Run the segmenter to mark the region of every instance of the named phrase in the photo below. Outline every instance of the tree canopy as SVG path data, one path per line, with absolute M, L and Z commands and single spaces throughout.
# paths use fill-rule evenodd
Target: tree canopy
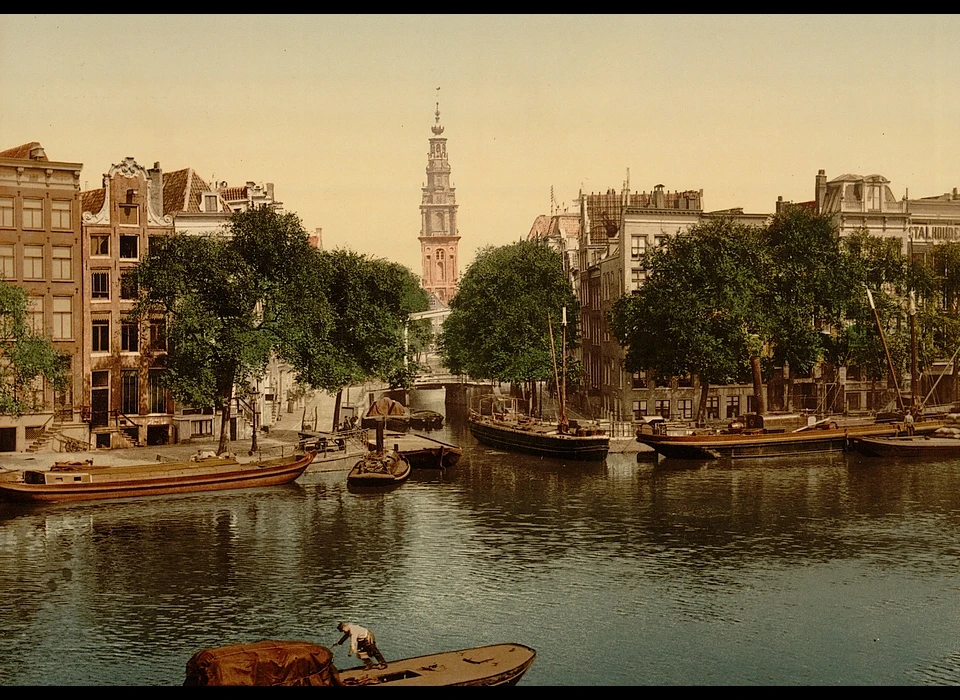
M 553 347 L 562 352 L 562 314 L 566 306 L 567 332 L 567 348 L 577 347 L 579 304 L 564 272 L 561 254 L 542 242 L 521 241 L 511 245 L 483 248 L 461 278 L 457 293 L 450 303 L 451 314 L 445 321 L 439 341 L 440 351 L 445 364 L 452 372 L 467 374 L 472 377 L 517 382 L 552 379 L 554 375 L 554 359 L 549 329 L 551 325 L 554 333 Z
M 228 425 L 231 397 L 247 395 L 250 381 L 263 376 L 272 352 L 291 365 L 299 383 L 335 393 L 348 384 L 377 377 L 402 386 L 416 370 L 405 361 L 404 324 L 409 313 L 426 309 L 427 299 L 413 273 L 401 265 L 341 250 L 326 252 L 312 248 L 298 216 L 265 207 L 234 213 L 224 233 L 211 236 L 175 235 L 158 239 L 134 273 L 141 295 L 137 313 L 142 318 L 161 313 L 168 321 L 164 382 L 179 401 L 196 406 L 218 405 L 222 410 L 222 427 Z M 220 452 L 226 449 L 226 430 L 221 431 Z
M 35 389 L 39 378 L 43 378 L 56 390 L 65 390 L 68 380 L 64 367 L 64 358 L 58 354 L 49 339 L 32 331 L 28 326 L 26 312 L 27 294 L 22 288 L 11 285 L 0 279 L 0 414 L 18 417 L 26 413 L 36 412 L 43 409 L 43 395 Z

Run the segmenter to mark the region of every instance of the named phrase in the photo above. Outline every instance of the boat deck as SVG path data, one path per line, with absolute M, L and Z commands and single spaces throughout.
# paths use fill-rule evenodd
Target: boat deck
M 381 684 L 415 686 L 455 686 L 514 685 L 533 663 L 537 652 L 529 647 L 519 644 L 499 644 L 457 651 L 444 652 L 389 662 L 386 669 L 367 669 L 359 667 L 339 671 L 340 682 L 346 685 L 377 685 Z

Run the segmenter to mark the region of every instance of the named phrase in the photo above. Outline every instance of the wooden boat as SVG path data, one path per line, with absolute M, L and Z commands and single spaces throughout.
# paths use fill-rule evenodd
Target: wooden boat
M 516 685 L 535 660 L 536 652 L 532 648 L 519 644 L 499 644 L 409 658 L 391 662 L 383 669 L 354 668 L 338 671 L 334 665 L 332 651 L 321 645 L 299 641 L 263 641 L 253 644 L 244 644 L 204 650 L 191 657 L 186 666 L 185 686 L 363 686 L 367 685 L 412 686 L 479 686 Z
M 348 487 L 377 487 L 398 485 L 409 477 L 411 469 L 410 463 L 397 451 L 377 452 L 373 451 L 359 459 L 347 476 Z
M 412 411 L 409 420 L 409 426 L 414 429 L 419 430 L 434 430 L 442 428 L 444 417 L 443 415 L 434 411 L 433 410 L 416 410 Z
M 877 437 L 873 438 L 861 437 L 853 438 L 852 444 L 855 449 L 862 454 L 874 457 L 896 457 L 940 459 L 945 458 L 960 457 L 960 439 L 955 436 L 940 435 L 938 431 L 931 435 L 919 435 L 895 437 Z
M 393 444 L 400 453 L 410 464 L 411 468 L 416 469 L 422 468 L 433 469 L 447 468 L 457 465 L 464 451 L 458 446 L 440 441 L 426 436 L 394 433 L 385 435 L 384 440 L 386 444 Z M 372 438 L 368 443 L 368 448 L 372 451 L 376 450 L 376 441 Z
M 494 448 L 559 459 L 587 461 L 604 461 L 609 451 L 609 437 L 592 429 L 590 435 L 586 429 L 561 431 L 557 424 L 547 424 L 533 419 L 525 420 L 496 415 L 487 416 L 472 412 L 467 420 L 470 432 L 478 442 Z
M 348 487 L 378 487 L 398 485 L 409 477 L 411 469 L 410 463 L 400 452 L 396 443 L 392 451 L 384 448 L 384 432 L 385 416 L 380 416 L 375 420 L 376 430 L 376 438 L 375 447 L 359 459 L 349 473 L 347 479 Z
M 89 462 L 56 463 L 49 471 L 25 470 L 22 482 L 0 482 L 0 499 L 27 502 L 63 502 L 187 493 L 279 485 L 292 482 L 302 474 L 317 454 L 310 452 L 268 460 L 239 463 L 233 458 L 205 457 L 177 463 L 152 463 L 128 466 L 97 466 Z
M 879 423 L 841 427 L 834 422 L 827 422 L 821 427 L 790 432 L 765 432 L 759 429 L 727 434 L 697 434 L 676 436 L 638 432 L 637 441 L 651 447 L 664 458 L 704 460 L 753 458 L 799 455 L 828 452 L 839 452 L 852 449 L 854 438 L 895 436 L 905 433 L 901 423 Z M 916 433 L 928 435 L 944 424 L 939 421 L 925 421 L 916 423 Z

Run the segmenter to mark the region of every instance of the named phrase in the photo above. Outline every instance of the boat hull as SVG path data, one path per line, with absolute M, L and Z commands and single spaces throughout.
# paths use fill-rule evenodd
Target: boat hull
M 374 451 L 360 459 L 347 475 L 347 486 L 354 488 L 374 488 L 396 486 L 407 480 L 411 471 L 411 465 L 405 458 L 396 453 L 392 455 L 379 455 Z
M 918 436 L 908 437 L 876 438 L 854 438 L 853 443 L 854 448 L 862 454 L 873 457 L 935 458 L 951 458 L 960 457 L 960 439 L 955 438 Z
M 469 428 L 471 433 L 477 441 L 490 447 L 559 459 L 585 461 L 603 461 L 607 456 L 609 449 L 609 438 L 605 436 L 581 436 L 552 434 L 523 430 L 482 420 L 469 419 Z
M 671 459 L 714 460 L 719 459 L 737 459 L 787 456 L 846 451 L 852 449 L 854 438 L 862 437 L 894 436 L 902 432 L 896 423 L 833 429 L 819 429 L 801 432 L 781 433 L 714 435 L 668 436 L 640 434 L 636 437 L 638 441 L 653 448 L 660 456 Z M 943 424 L 937 421 L 928 426 L 917 424 L 917 432 L 931 432 Z
M 0 482 L 0 500 L 40 503 L 69 502 L 203 492 L 283 485 L 294 481 L 305 471 L 315 456 L 314 451 L 292 458 L 244 463 L 216 460 L 217 464 L 191 463 L 159 465 L 151 464 L 135 467 L 101 468 L 91 481 L 79 483 L 37 484 L 14 482 Z
M 345 686 L 362 685 L 417 686 L 515 686 L 536 659 L 536 653 L 532 648 L 517 644 L 502 644 L 457 651 L 434 654 L 389 662 L 385 669 L 367 669 L 360 667 L 339 671 L 340 682 Z

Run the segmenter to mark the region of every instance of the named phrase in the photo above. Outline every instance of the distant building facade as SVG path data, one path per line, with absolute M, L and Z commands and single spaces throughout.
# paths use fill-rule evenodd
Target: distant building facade
M 7 283 L 23 288 L 28 296 L 28 323 L 34 331 L 50 339 L 56 351 L 67 358 L 68 385 L 64 392 L 56 392 L 42 382 L 37 385 L 38 398 L 42 398 L 43 412 L 15 418 L 0 416 L 0 452 L 24 451 L 36 447 L 63 428 L 79 424 L 83 392 L 80 372 L 84 339 L 82 320 L 81 288 L 80 163 L 51 161 L 38 141 L 0 151 L 0 275 Z
M 644 255 L 664 243 L 669 237 L 681 234 L 696 224 L 718 218 L 731 218 L 746 225 L 764 226 L 771 215 L 745 213 L 740 208 L 713 212 L 702 211 L 703 190 L 666 191 L 663 185 L 657 185 L 649 192 L 630 192 L 629 175 L 620 193 L 612 189 L 600 194 L 580 194 L 579 269 L 575 274 L 576 289 L 581 306 L 581 340 L 580 355 L 585 371 L 585 386 L 577 399 L 580 410 L 592 417 L 629 421 L 648 415 L 660 415 L 668 419 L 691 420 L 695 417 L 700 388 L 696 377 L 658 379 L 649 371 L 627 372 L 624 366 L 625 350 L 610 332 L 607 321 L 614 302 L 621 296 L 639 289 L 645 281 Z M 707 409 L 709 418 L 719 420 L 739 415 L 752 408 L 752 385 L 710 386 Z
M 450 182 L 451 168 L 448 159 L 446 140 L 442 135 L 444 128 L 440 123 L 439 103 L 437 104 L 434 126 L 430 128 L 434 136 L 429 139 L 430 147 L 426 172 L 427 179 L 422 191 L 420 236 L 422 264 L 422 288 L 442 306 L 447 306 L 456 292 L 459 280 L 459 261 L 458 246 L 460 238 L 457 223 L 457 208 L 455 191 Z

